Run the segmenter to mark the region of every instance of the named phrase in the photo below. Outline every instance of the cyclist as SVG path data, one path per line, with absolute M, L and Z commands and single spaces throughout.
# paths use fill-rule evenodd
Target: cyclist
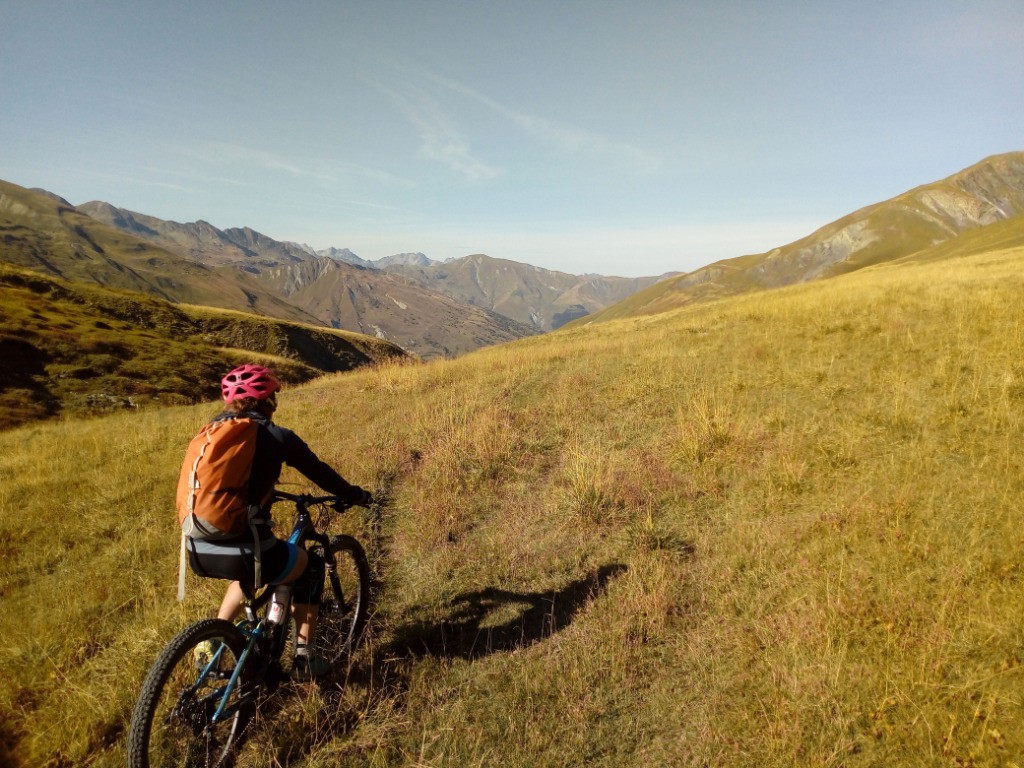
M 284 464 L 293 467 L 328 493 L 339 497 L 339 506 L 368 505 L 373 501 L 370 493 L 346 481 L 331 467 L 319 459 L 295 433 L 274 423 L 272 418 L 277 408 L 276 394 L 282 388 L 273 371 L 261 365 L 243 365 L 229 372 L 221 382 L 221 393 L 228 408 L 213 421 L 246 417 L 259 423 L 249 489 L 249 499 L 265 499 L 277 483 Z M 266 584 L 292 583 L 293 609 L 298 633 L 292 675 L 303 680 L 329 672 L 329 664 L 312 651 L 325 573 L 325 563 L 320 556 L 274 536 L 268 503 L 263 516 L 268 522 L 257 525 L 260 566 Z M 244 598 L 241 581 L 252 585 L 256 553 L 253 535 L 248 532 L 234 539 L 187 539 L 189 566 L 198 576 L 231 580 L 218 612 L 218 618 L 230 621 L 237 616 Z

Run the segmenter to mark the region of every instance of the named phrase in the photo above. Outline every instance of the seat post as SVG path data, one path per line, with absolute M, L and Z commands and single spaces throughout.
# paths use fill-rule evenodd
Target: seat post
M 241 603 L 246 618 L 249 622 L 254 624 L 256 620 L 255 613 L 253 609 L 253 605 L 255 601 L 255 593 L 253 589 L 252 584 L 245 580 L 239 582 L 243 596 Z

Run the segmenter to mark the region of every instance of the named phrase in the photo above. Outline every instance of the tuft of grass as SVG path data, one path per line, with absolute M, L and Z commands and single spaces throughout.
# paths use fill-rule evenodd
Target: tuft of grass
M 1024 752 L 1022 703 L 1024 466 L 1018 447 L 1024 440 L 1024 249 L 1016 247 L 961 258 L 872 267 L 841 278 L 556 333 L 444 362 L 384 365 L 322 378 L 282 393 L 279 417 L 351 481 L 373 489 L 383 502 L 377 511 L 338 519 L 370 548 L 377 594 L 367 643 L 337 685 L 284 690 L 268 704 L 242 756 L 242 765 L 369 766 L 1006 765 Z M 0 434 L 0 583 L 5 609 L 0 620 L 0 724 L 14 762 L 29 765 L 121 765 L 124 724 L 146 668 L 178 627 L 215 609 L 219 586 L 192 579 L 186 604 L 174 603 L 177 540 L 170 503 L 181 453 L 209 408 L 175 407 L 89 421 L 32 425 Z

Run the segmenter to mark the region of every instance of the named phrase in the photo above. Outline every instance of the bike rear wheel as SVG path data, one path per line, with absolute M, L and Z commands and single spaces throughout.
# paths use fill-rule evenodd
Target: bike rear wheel
M 165 647 L 147 676 L 134 710 L 128 738 L 128 763 L 131 768 L 162 768 L 166 766 L 230 766 L 251 713 L 251 703 L 242 698 L 247 690 L 246 669 L 231 691 L 227 690 L 228 682 L 246 644 L 246 638 L 232 623 L 218 619 L 208 619 L 191 625 L 182 631 Z M 223 715 L 214 723 L 214 716 L 219 707 Z
M 318 626 L 314 643 L 316 652 L 333 666 L 347 659 L 358 645 L 368 616 L 370 595 L 370 570 L 365 552 L 357 540 L 348 535 L 338 535 L 330 539 L 331 556 L 334 562 L 333 572 L 329 567 L 319 614 Z

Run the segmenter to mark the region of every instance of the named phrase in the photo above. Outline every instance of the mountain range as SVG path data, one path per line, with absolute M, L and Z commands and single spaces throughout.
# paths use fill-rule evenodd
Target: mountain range
M 568 321 L 607 307 L 658 281 L 661 277 L 625 278 L 592 275 L 578 276 L 478 254 L 440 262 L 419 253 L 404 253 L 367 261 L 348 249 L 330 248 L 317 251 L 306 245 L 275 241 L 248 228 L 220 230 L 203 221 L 187 224 L 165 221 L 94 201 L 79 205 L 77 209 L 105 223 L 191 257 L 204 264 L 233 267 L 265 279 L 297 305 L 327 324 L 393 338 L 415 350 L 422 344 L 392 319 L 372 317 L 369 306 L 358 301 L 334 303 L 315 284 L 323 280 L 332 291 L 354 281 L 357 294 L 360 286 L 397 302 L 389 310 L 418 303 L 416 294 L 407 281 L 393 281 L 382 274 L 368 275 L 347 268 L 355 267 L 403 277 L 457 302 L 490 311 L 525 326 L 503 325 L 518 336 L 556 329 Z
M 204 221 L 181 224 L 118 208 L 97 200 L 77 206 L 77 210 L 103 223 L 208 266 L 233 269 L 255 278 L 260 285 L 324 324 L 390 339 L 423 357 L 450 356 L 484 346 L 558 328 L 566 322 L 612 305 L 661 278 L 622 278 L 591 275 L 577 276 L 477 254 L 440 263 L 420 253 L 397 254 L 373 261 L 363 259 L 347 249 L 331 248 L 317 251 L 304 244 L 276 241 L 248 228 L 220 230 Z
M 454 355 L 529 335 L 535 331 L 484 308 L 468 307 L 403 277 L 315 255 L 297 244 L 276 241 L 248 228 L 220 230 L 205 222 L 178 224 L 96 203 L 77 208 L 53 194 L 0 181 L 0 260 L 55 276 L 152 294 L 171 301 L 246 311 L 271 317 L 353 331 L 390 340 L 424 358 Z
M 763 253 L 722 260 L 688 273 L 630 279 L 561 273 L 480 254 L 439 262 L 419 253 L 403 253 L 371 262 L 342 247 L 316 250 L 307 245 L 275 240 L 247 227 L 221 230 L 202 220 L 182 225 L 96 201 L 74 206 L 54 194 L 0 182 L 0 259 L 57 276 L 150 293 L 171 301 L 242 310 L 277 318 L 353 331 L 392 341 L 424 358 L 449 356 L 559 328 L 657 312 L 748 291 L 769 289 L 824 278 L 918 254 L 1004 221 L 1003 237 L 1013 238 L 1024 226 L 1024 152 L 992 156 L 952 176 L 858 210 L 794 242 Z

